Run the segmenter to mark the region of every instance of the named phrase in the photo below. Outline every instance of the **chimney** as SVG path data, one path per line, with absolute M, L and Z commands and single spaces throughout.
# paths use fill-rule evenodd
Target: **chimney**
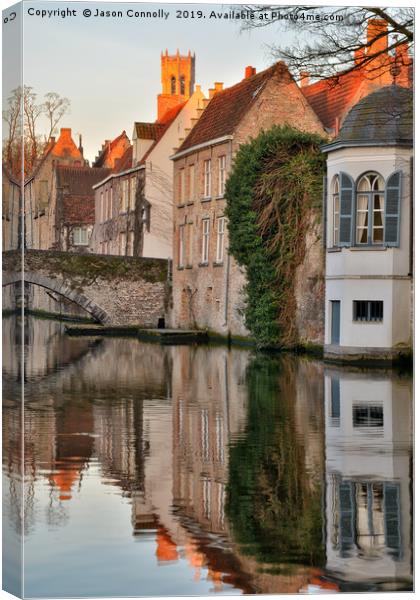
M 82 136 L 83 135 L 79 134 L 79 150 L 82 156 L 83 156 L 83 151 L 82 140 Z
M 215 82 L 214 86 L 216 94 L 222 91 L 223 91 L 223 82 Z
M 405 41 L 396 47 L 396 55 L 398 59 L 399 64 L 404 66 L 409 64 L 410 63 L 410 59 L 408 53 L 408 45 Z
M 310 76 L 309 72 L 305 71 L 301 71 L 300 74 L 300 87 L 302 88 L 307 86 L 310 82 Z
M 356 66 L 360 65 L 363 61 L 365 57 L 365 47 L 361 48 L 359 48 L 355 50 L 354 55 L 354 60 L 355 66 Z
M 244 79 L 250 78 L 251 77 L 256 74 L 256 68 L 255 68 L 251 66 L 247 66 L 245 69 L 245 74 Z
M 69 139 L 70 137 L 71 139 L 71 128 L 61 128 L 60 131 L 60 137 Z
M 373 19 L 368 20 L 367 35 L 367 55 L 370 56 L 380 53 L 386 53 L 388 46 L 388 38 L 387 34 L 388 28 L 388 24 L 386 20 L 382 19 Z M 379 39 L 375 39 L 380 35 Z
M 213 98 L 216 92 L 215 88 L 210 88 L 208 91 L 208 96 L 210 100 Z

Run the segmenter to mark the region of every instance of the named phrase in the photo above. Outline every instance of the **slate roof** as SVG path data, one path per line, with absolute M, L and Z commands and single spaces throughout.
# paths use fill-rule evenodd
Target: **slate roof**
M 66 188 L 66 195 L 85 196 L 93 196 L 94 194 L 92 187 L 94 185 L 109 175 L 112 171 L 108 168 L 76 167 L 70 167 L 57 165 L 56 169 L 57 185 L 58 188 Z
M 413 94 L 411 89 L 392 85 L 382 88 L 366 96 L 353 107 L 346 118 L 337 137 L 330 146 L 367 145 L 413 145 Z
M 251 77 L 245 79 L 233 86 L 217 93 L 211 100 L 203 112 L 199 120 L 182 144 L 177 152 L 181 152 L 193 147 L 233 133 L 236 127 L 272 77 L 278 73 L 291 80 L 291 76 L 285 64 L 281 61 L 271 67 Z

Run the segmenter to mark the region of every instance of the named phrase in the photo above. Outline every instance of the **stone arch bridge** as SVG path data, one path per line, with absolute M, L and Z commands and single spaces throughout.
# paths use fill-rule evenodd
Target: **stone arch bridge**
M 44 250 L 25 250 L 23 269 L 21 250 L 3 252 L 3 287 L 23 281 L 39 286 L 56 293 L 82 307 L 98 322 L 109 325 L 136 325 L 140 327 L 157 327 L 160 318 L 164 318 L 168 308 L 170 291 L 168 260 L 147 258 L 82 254 Z

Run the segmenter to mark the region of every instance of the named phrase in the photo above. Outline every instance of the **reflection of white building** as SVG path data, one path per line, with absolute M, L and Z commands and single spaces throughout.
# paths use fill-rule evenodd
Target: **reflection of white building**
M 412 90 L 392 85 L 381 89 L 362 99 L 349 113 L 337 138 L 323 149 L 328 155 L 328 198 L 326 212 L 327 222 L 325 342 L 325 357 L 351 359 L 369 357 L 391 359 L 408 351 L 411 345 L 412 259 L 412 147 L 413 143 Z
M 411 429 L 412 407 L 411 381 L 384 373 L 377 375 L 331 369 L 325 373 L 326 494 L 327 570 L 343 581 L 361 584 L 382 581 L 390 585 L 394 581 L 411 583 L 411 511 L 410 488 L 411 466 Z

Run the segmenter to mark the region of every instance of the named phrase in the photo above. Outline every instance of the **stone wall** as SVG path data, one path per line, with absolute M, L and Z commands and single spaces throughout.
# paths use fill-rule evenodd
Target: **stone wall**
M 100 322 L 115 325 L 135 325 L 143 327 L 157 327 L 159 319 L 164 318 L 169 301 L 168 264 L 167 260 L 91 255 L 79 255 L 49 251 L 26 251 L 25 256 L 25 282 L 43 287 L 76 303 Z M 3 285 L 11 284 L 20 279 L 15 252 L 5 252 L 3 256 Z

